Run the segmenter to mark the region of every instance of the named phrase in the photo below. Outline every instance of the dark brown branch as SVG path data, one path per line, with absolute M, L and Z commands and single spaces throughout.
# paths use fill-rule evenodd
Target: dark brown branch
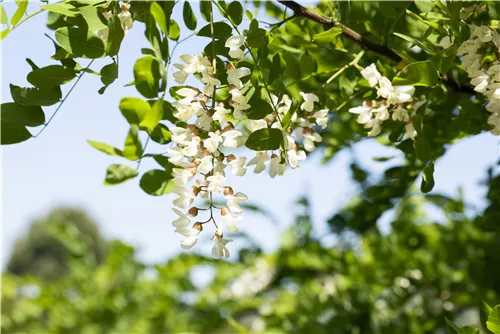
M 303 17 L 322 24 L 328 29 L 334 27 L 342 29 L 342 35 L 361 46 L 362 48 L 376 53 L 396 62 L 399 62 L 403 59 L 397 54 L 385 45 L 375 43 L 365 38 L 359 33 L 340 23 L 334 21 L 333 19 L 326 17 L 315 11 L 307 8 L 294 1 L 278 1 L 278 2 L 294 11 L 293 17 Z M 470 94 L 475 94 L 474 90 L 468 86 L 462 86 L 458 83 L 450 79 L 445 75 L 442 80 L 453 90 L 460 91 Z

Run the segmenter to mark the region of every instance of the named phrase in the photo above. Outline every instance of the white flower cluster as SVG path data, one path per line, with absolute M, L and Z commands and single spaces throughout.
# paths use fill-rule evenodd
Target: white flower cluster
M 493 125 L 492 133 L 496 135 L 500 135 L 500 60 L 498 59 L 490 63 L 481 64 L 481 60 L 483 56 L 481 49 L 492 46 L 496 55 L 500 52 L 500 35 L 496 29 L 488 26 L 480 26 L 470 25 L 471 33 L 471 39 L 463 42 L 457 50 L 457 55 L 462 56 L 462 65 L 469 75 L 471 79 L 470 83 L 474 86 L 475 91 L 481 93 L 487 97 L 488 103 L 485 109 L 492 113 L 488 120 L 488 124 Z
M 133 20 L 128 8 L 127 4 L 122 4 L 121 9 L 123 10 L 117 15 L 120 21 L 123 31 L 126 36 L 128 30 L 132 28 L 133 24 Z M 105 41 L 107 41 L 109 36 L 109 29 L 107 26 L 106 28 L 100 30 L 96 33 Z M 112 13 L 106 9 L 102 8 L 101 12 L 106 20 L 110 20 L 112 16 Z
M 363 124 L 365 128 L 370 129 L 367 136 L 377 136 L 381 131 L 381 126 L 383 122 L 391 117 L 391 112 L 393 121 L 401 121 L 406 123 L 406 133 L 410 138 L 414 139 L 417 134 L 412 123 L 408 110 L 403 107 L 403 103 L 411 102 L 412 96 L 415 90 L 413 86 L 393 86 L 391 82 L 388 78 L 382 76 L 378 71 L 374 63 L 361 71 L 361 75 L 367 80 L 370 86 L 377 88 L 377 96 L 383 98 L 379 101 L 372 101 L 368 100 L 363 102 L 362 106 L 351 108 L 349 112 L 359 115 L 357 121 L 359 124 Z
M 273 177 L 284 174 L 287 162 L 293 169 L 299 167 L 299 161 L 306 159 L 306 153 L 298 148 L 293 136 L 301 140 L 305 150 L 310 152 L 315 149 L 315 143 L 322 141 L 321 136 L 311 128 L 315 125 L 325 128 L 327 124 L 327 110 L 315 111 L 314 104 L 318 101 L 318 97 L 311 93 L 300 93 L 304 100 L 299 111 L 292 116 L 287 134 L 286 151 L 279 149 L 275 152 L 259 151 L 248 162 L 245 156 L 237 156 L 226 151 L 243 146 L 251 133 L 264 128 L 282 128 L 281 121 L 290 110 L 293 101 L 285 94 L 279 102 L 278 97 L 271 94 L 268 98 L 276 111 L 259 120 L 248 119 L 247 115 L 251 108 L 245 95 L 249 90 L 251 83 L 243 84 L 241 80 L 251 74 L 250 68 L 242 67 L 236 68 L 231 62 L 227 63 L 226 70 L 229 92 L 231 96 L 229 103 L 217 102 L 214 95 L 216 89 L 221 86 L 221 82 L 217 77 L 215 66 L 206 57 L 183 55 L 179 57 L 183 63 L 173 64 L 178 70 L 173 75 L 177 83 L 183 84 L 189 75 L 196 75 L 204 85 L 203 89 L 183 87 L 176 91 L 179 99 L 173 103 L 175 117 L 188 125 L 184 127 L 171 127 L 173 147 L 168 150 L 169 160 L 173 165 L 174 182 L 177 187 L 172 191 L 179 196 L 172 203 L 180 209 L 188 209 L 187 214 L 174 207 L 179 217 L 173 224 L 176 232 L 186 237 L 181 243 L 182 248 L 188 249 L 195 245 L 205 223 L 212 221 L 218 229 L 213 238 L 215 243 L 212 252 L 213 258 L 230 257 L 226 245 L 232 240 L 223 238 L 224 231 L 238 232 L 237 224 L 242 220 L 240 203 L 248 199 L 246 195 L 240 192 L 234 192 L 232 188 L 226 185 L 226 167 L 235 176 L 245 176 L 248 166 L 255 166 L 254 173 L 261 173 L 269 165 L 269 175 Z M 230 57 L 239 58 L 244 55 L 240 47 L 244 42 L 244 37 L 234 36 L 228 39 L 226 45 L 230 50 Z M 208 220 L 191 225 L 191 219 L 197 216 L 199 210 L 210 210 L 210 216 Z M 209 208 L 190 207 L 198 196 L 202 198 L 208 198 L 210 202 Z M 213 203 L 213 193 L 219 193 L 225 197 L 226 206 L 216 208 Z M 222 226 L 217 225 L 213 216 L 213 209 L 219 210 L 222 217 Z

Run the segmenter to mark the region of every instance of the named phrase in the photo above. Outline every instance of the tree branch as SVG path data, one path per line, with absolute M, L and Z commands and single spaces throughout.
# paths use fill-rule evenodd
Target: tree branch
M 376 53 L 396 62 L 400 62 L 403 59 L 397 54 L 385 45 L 375 43 L 365 38 L 359 33 L 340 23 L 334 21 L 333 19 L 326 17 L 315 11 L 307 8 L 294 1 L 277 1 L 286 7 L 291 9 L 294 13 L 293 17 L 303 17 L 322 24 L 328 29 L 334 27 L 342 29 L 342 35 L 361 46 L 362 48 Z M 458 83 L 450 79 L 445 75 L 442 80 L 453 90 L 464 92 L 470 94 L 475 94 L 474 90 L 468 86 L 462 86 Z

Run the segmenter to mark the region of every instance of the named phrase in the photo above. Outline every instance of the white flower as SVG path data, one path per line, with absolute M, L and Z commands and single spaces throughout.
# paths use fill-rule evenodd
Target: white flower
M 243 219 L 241 216 L 230 214 L 226 214 L 228 215 L 222 216 L 222 221 L 226 227 L 227 230 L 231 232 L 238 232 L 238 229 L 235 223 L 238 223 L 244 220 Z
M 182 186 L 188 183 L 193 177 L 192 173 L 189 170 L 181 168 L 173 168 L 172 171 L 174 176 L 172 181 L 178 186 Z
M 394 111 L 392 115 L 392 119 L 395 121 L 401 121 L 406 122 L 409 120 L 409 116 L 408 111 L 400 106 Z
M 246 168 L 244 168 L 244 165 L 246 161 L 246 157 L 240 157 L 236 159 L 229 162 L 228 164 L 231 168 L 231 173 L 236 176 L 244 176 L 246 173 Z
M 241 51 L 241 47 L 244 43 L 246 38 L 245 36 L 236 35 L 229 38 L 228 38 L 225 44 L 225 47 L 229 48 L 229 56 L 233 58 L 239 59 L 243 57 L 244 54 L 242 49 Z
M 224 176 L 225 176 L 225 174 L 224 170 L 226 166 L 222 161 L 218 161 L 214 169 L 214 173 L 216 174 L 218 173 Z
M 229 239 L 224 239 L 221 232 L 218 229 L 217 231 L 213 238 L 214 242 L 214 245 L 211 253 L 213 258 L 218 259 L 222 258 L 223 257 L 229 258 L 230 257 L 230 253 L 226 245 L 233 240 Z
M 327 125 L 329 118 L 327 117 L 329 110 L 327 109 L 321 109 L 323 110 L 316 111 L 313 115 L 313 116 L 315 119 L 316 124 L 318 124 L 323 129 L 325 129 Z
M 198 138 L 199 140 L 199 137 L 195 137 L 189 141 L 183 141 L 178 144 L 180 144 L 184 146 L 181 151 L 184 155 L 189 157 L 198 155 L 199 145 L 199 143 L 197 139 Z
M 195 196 L 191 190 L 185 187 L 181 187 L 173 189 L 173 193 L 177 194 L 179 197 L 173 201 L 173 204 L 181 208 L 186 208 L 190 206 L 194 200 Z
M 283 175 L 285 171 L 286 167 L 286 164 L 282 164 L 280 163 L 281 159 L 278 155 L 273 155 L 270 160 L 269 174 L 271 178 L 273 178 L 277 175 Z
M 250 132 L 252 132 L 256 131 L 260 129 L 267 128 L 267 121 L 263 119 L 259 119 L 261 120 L 248 120 L 244 123 Z
M 179 228 L 175 230 L 176 233 L 180 233 L 182 235 L 187 237 L 182 241 L 181 242 L 181 247 L 184 249 L 189 249 L 191 248 L 197 243 L 199 236 L 200 231 L 196 229 L 189 227 L 182 227 L 184 228 Z
M 247 165 L 247 167 L 253 165 L 255 165 L 254 173 L 258 174 L 258 173 L 262 172 L 265 168 L 266 167 L 265 162 L 269 160 L 269 159 L 268 155 L 266 151 L 258 151 L 260 152 L 256 152 L 256 156 L 249 161 Z
M 202 73 L 202 77 L 201 82 L 205 83 L 204 92 L 205 95 L 211 97 L 214 92 L 215 86 L 219 86 L 221 85 L 221 81 L 216 78 L 212 76 L 206 71 Z
M 405 127 L 405 132 L 408 137 L 412 139 L 414 139 L 417 135 L 417 133 L 412 123 L 410 122 L 408 122 Z
M 246 104 L 234 104 L 233 107 L 233 117 L 238 120 L 243 120 L 247 119 L 247 117 L 243 110 L 247 110 L 251 107 L 250 105 L 245 103 Z
M 224 104 L 220 104 L 214 108 L 215 111 L 212 117 L 213 120 L 216 121 L 228 123 L 228 120 L 226 115 L 232 112 L 228 109 L 225 109 L 223 105 Z
M 187 129 L 179 127 L 172 127 L 168 129 L 171 132 L 172 136 L 172 141 L 176 143 L 178 143 L 182 141 L 190 140 L 190 133 Z
M 304 134 L 304 142 L 303 142 L 305 150 L 309 152 L 313 151 L 315 149 L 315 145 L 314 142 L 320 142 L 322 141 L 322 137 L 317 133 L 315 132 L 310 133 Z
M 231 69 L 227 70 L 227 80 L 230 85 L 234 85 L 235 86 L 239 89 L 240 87 L 241 89 L 243 85 L 240 79 L 241 78 L 250 75 L 251 73 L 250 69 L 245 67 L 243 67 L 239 68 Z
M 170 156 L 171 157 L 167 160 L 171 163 L 178 166 L 185 167 L 187 164 L 181 160 L 185 159 L 183 158 L 185 157 L 183 153 L 182 152 L 181 148 L 177 147 L 172 148 L 168 149 L 167 148 L 167 152 Z
M 222 136 L 224 139 L 223 146 L 230 148 L 235 148 L 239 146 L 238 140 L 238 137 L 242 136 L 242 135 L 241 131 L 237 130 L 230 130 L 223 133 Z
M 277 107 L 277 112 L 282 115 L 286 114 L 289 111 L 292 104 L 292 100 L 290 98 L 287 94 L 284 94 L 282 98 L 282 100 L 279 104 L 278 109 Z
M 216 172 L 214 175 L 207 177 L 208 184 L 207 191 L 210 192 L 222 192 L 224 188 L 223 184 L 226 180 L 225 176 L 224 176 L 220 173 Z
M 364 104 L 365 105 L 348 109 L 350 113 L 359 114 L 357 121 L 360 124 L 365 124 L 371 120 L 372 116 L 372 108 L 368 106 Z
M 195 122 L 195 125 L 199 128 L 205 131 L 210 131 L 212 122 L 212 119 L 204 110 L 201 114 L 199 111 L 198 116 Z
M 314 94 L 312 93 L 308 93 L 300 92 L 300 94 L 304 100 L 300 107 L 303 110 L 308 112 L 312 112 L 314 108 L 314 103 L 319 101 L 318 97 Z
M 371 130 L 366 134 L 371 137 L 378 135 L 381 131 L 381 122 L 379 119 L 375 118 L 366 123 L 364 127 L 365 128 L 371 128 Z
M 397 103 L 403 103 L 409 101 L 414 93 L 415 89 L 413 86 L 394 86 L 393 89 L 393 93 L 389 102 L 394 104 Z
M 299 161 L 305 160 L 306 159 L 306 155 L 304 151 L 300 150 L 300 151 L 294 149 L 287 151 L 289 165 L 293 168 L 298 168 L 299 166 Z
M 377 84 L 379 80 L 382 76 L 381 75 L 378 71 L 375 64 L 372 63 L 372 64 L 367 67 L 361 71 L 361 75 L 368 81 L 370 86 L 373 87 Z
M 179 217 L 179 218 L 172 222 L 172 225 L 177 228 L 180 228 L 188 226 L 191 222 L 190 215 L 188 214 L 184 214 L 183 212 L 176 208 L 172 208 L 172 209 Z
M 133 20 L 131 16 L 131 13 L 127 10 L 123 10 L 117 15 L 121 23 L 121 26 L 123 30 L 125 35 L 126 35 L 128 30 L 132 28 L 133 24 Z
M 233 213 L 238 214 L 242 212 L 244 210 L 238 204 L 245 201 L 249 199 L 248 198 L 245 194 L 241 192 L 238 192 L 232 195 L 228 195 L 225 197 L 227 206 L 230 212 Z
M 481 26 L 477 27 L 473 25 L 472 24 L 472 29 L 471 36 L 474 37 L 478 37 L 479 40 L 484 43 L 490 42 L 493 38 L 491 29 L 487 26 Z
M 392 83 L 386 77 L 382 77 L 379 81 L 379 87 L 377 91 L 377 95 L 387 99 L 390 97 L 393 91 Z
M 200 159 L 200 163 L 198 166 L 198 172 L 203 173 L 201 174 L 206 174 L 213 170 L 213 157 L 209 155 Z
M 479 40 L 475 39 L 471 39 L 464 42 L 458 47 L 457 51 L 457 55 L 462 56 L 462 55 L 471 54 L 476 54 L 480 47 L 481 47 L 481 43 Z
M 223 139 L 219 134 L 213 132 L 209 132 L 209 138 L 205 139 L 204 142 L 203 141 L 205 147 L 209 152 L 214 153 L 218 148 L 220 143 L 222 143 Z
M 445 36 L 440 40 L 439 45 L 445 49 L 448 49 L 453 44 L 454 37 L 452 36 L 453 38 L 450 38 L 450 36 Z
M 379 108 L 373 109 L 372 108 L 372 113 L 375 113 L 378 120 L 383 121 L 389 119 L 390 117 L 389 111 L 385 105 L 381 105 Z
M 243 92 L 237 88 L 233 88 L 230 92 L 233 101 L 239 104 L 246 104 L 246 99 Z

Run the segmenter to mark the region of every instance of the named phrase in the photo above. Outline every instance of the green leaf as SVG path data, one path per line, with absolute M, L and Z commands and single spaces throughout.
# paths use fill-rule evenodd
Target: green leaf
M 140 139 L 138 135 L 139 130 L 138 126 L 134 124 L 135 125 L 131 125 L 128 135 L 126 138 L 123 152 L 123 156 L 128 159 L 134 161 L 138 160 L 142 156 L 143 152 L 142 145 Z
M 211 3 L 210 1 L 200 1 L 199 3 L 201 15 L 204 20 L 208 22 L 210 22 Z
M 247 34 L 247 38 L 246 41 L 248 45 L 252 48 L 259 48 L 262 44 L 266 35 L 267 35 L 267 31 L 258 27 L 258 22 L 254 19 L 250 25 L 250 29 Z
M 118 68 L 117 63 L 113 62 L 109 64 L 104 66 L 103 67 L 100 72 L 101 80 L 102 83 L 106 86 L 110 85 L 111 84 L 117 79 L 118 75 Z
M 416 14 L 407 9 L 406 12 L 409 15 L 415 19 L 441 32 L 446 34 L 446 30 L 438 24 L 438 23 L 427 20 Z
M 487 329 L 494 333 L 495 334 L 500 334 L 500 305 L 496 305 L 491 311 L 491 312 L 488 317 L 486 324 L 487 324 Z
M 135 84 L 137 89 L 144 97 L 151 98 L 156 98 L 158 94 L 158 85 L 160 77 L 159 66 L 158 62 L 154 57 L 150 56 L 144 56 L 136 61 L 134 68 L 134 72 Z
M 59 86 L 68 82 L 75 78 L 75 73 L 73 69 L 64 67 L 60 65 L 52 65 L 40 68 L 34 70 L 28 74 L 27 79 L 33 86 L 40 88 Z
M 434 172 L 434 163 L 431 162 L 424 168 L 422 176 L 421 190 L 424 194 L 430 192 L 433 188 L 435 183 L 434 182 L 433 174 Z
M 249 110 L 244 111 L 249 119 L 258 120 L 262 119 L 266 116 L 274 111 L 271 105 L 266 101 L 255 95 L 250 99 L 249 103 L 251 107 Z
M 452 321 L 445 317 L 446 329 L 447 327 L 448 334 L 454 334 L 458 333 L 459 327 L 452 322 Z
M 153 106 L 148 109 L 144 114 L 143 118 L 139 124 L 140 129 L 145 129 L 150 134 L 153 130 L 159 123 L 163 116 L 163 100 L 159 99 L 154 102 Z
M 81 8 L 88 7 L 94 7 L 92 6 L 85 6 L 78 9 L 72 5 L 68 3 L 61 2 L 61 3 L 48 4 L 48 5 L 41 6 L 41 8 L 47 10 L 47 11 L 71 17 L 75 17 L 79 15 L 79 10 L 81 10 Z M 85 16 L 83 12 L 82 11 L 82 15 L 85 19 Z
M 4 118 L 3 109 L 2 111 L 2 116 L 0 120 L 0 141 L 1 145 L 6 145 L 19 143 L 24 141 L 32 137 L 31 133 L 29 132 L 23 124 L 16 122 L 11 122 Z
M 171 182 L 172 177 L 171 173 L 167 172 L 163 170 L 151 170 L 143 174 L 140 181 L 140 186 L 143 191 L 150 195 L 159 196 L 167 194 L 174 190 L 176 186 L 173 182 Z
M 214 51 L 213 45 L 213 41 L 212 40 L 209 44 L 208 43 L 204 49 L 204 54 L 212 58 L 216 56 L 221 55 L 227 58 L 230 58 L 229 53 L 229 48 L 226 47 L 225 44 L 226 41 L 223 39 L 219 40 L 215 40 L 215 56 L 214 55 L 213 51 Z
M 457 333 L 460 334 L 480 334 L 480 333 L 479 329 L 470 326 L 466 326 L 459 329 Z
M 118 156 L 123 157 L 123 152 L 120 150 L 112 146 L 102 142 L 93 141 L 91 140 L 87 140 L 87 141 L 91 146 L 100 151 L 108 155 L 113 156 Z
M 272 129 L 265 128 L 256 131 L 250 134 L 245 144 L 246 147 L 253 150 L 258 151 L 275 150 L 279 148 L 281 144 L 283 136 L 281 130 L 272 128 Z
M 282 119 L 282 128 L 285 130 L 289 127 L 291 120 L 293 116 L 297 111 L 298 109 L 298 104 L 296 108 L 292 106 L 287 113 Z
M 101 38 L 93 33 L 80 28 L 70 27 L 63 27 L 56 30 L 55 35 L 56 39 L 63 49 L 70 53 L 75 57 L 90 58 L 100 58 L 106 55 L 104 44 Z
M 306 53 L 305 53 L 301 56 L 300 61 L 300 69 L 303 76 L 306 76 L 316 72 L 317 68 L 317 64 L 316 59 L 312 56 Z
M 340 28 L 339 28 L 334 27 L 324 32 L 317 34 L 313 36 L 313 41 L 319 44 L 323 44 L 328 43 L 332 41 L 344 31 Z
M 163 113 L 162 120 L 167 120 L 173 123 L 175 123 L 179 120 L 177 118 L 173 116 L 174 112 L 174 108 L 170 102 L 166 101 L 164 101 L 163 104 Z
M 273 61 L 269 76 L 269 84 L 271 84 L 282 76 L 286 68 L 286 63 L 283 58 L 281 54 L 282 53 L 278 53 L 273 57 Z
M 433 62 L 429 60 L 427 61 L 415 62 L 408 65 L 395 77 L 394 77 L 392 81 L 393 85 L 400 85 L 423 86 L 434 86 L 438 83 L 438 79 L 437 70 Z
M 232 27 L 227 24 L 228 23 L 222 22 L 217 22 L 213 23 L 214 34 L 214 38 L 219 39 L 225 39 L 231 36 L 232 34 Z M 211 27 L 210 23 L 199 30 L 195 35 L 207 37 L 212 37 L 211 31 Z
M 113 164 L 107 167 L 106 176 L 104 183 L 104 185 L 114 185 L 122 183 L 130 179 L 135 178 L 138 174 L 137 170 L 128 166 L 120 164 Z
M 165 14 L 162 7 L 156 2 L 152 2 L 150 9 L 150 12 L 154 19 L 156 23 L 164 34 L 167 35 L 167 20 Z
M 14 26 L 18 25 L 17 24 L 21 19 L 24 15 L 26 11 L 28 5 L 28 1 L 16 1 L 17 6 L 18 6 L 14 14 L 11 19 L 11 24 Z
M 141 123 L 145 116 L 149 112 L 151 108 L 149 104 L 145 101 L 139 98 L 129 97 L 125 97 L 120 101 L 119 108 L 123 115 L 125 117 L 129 124 L 135 124 L 137 125 Z
M 171 142 L 171 134 L 169 130 L 168 131 L 168 127 L 163 124 L 159 123 L 153 130 L 150 135 L 151 139 L 155 142 L 159 144 L 163 145 L 167 144 Z
M 92 5 L 83 6 L 78 8 L 82 16 L 86 22 L 88 26 L 89 31 L 98 31 L 104 29 L 108 27 L 108 22 L 100 12 L 99 9 Z
M 0 6 L 0 23 L 3 24 L 8 25 L 9 23 L 8 17 L 3 6 L 3 2 Z
M 122 28 L 120 20 L 117 15 L 113 15 L 109 21 L 108 19 L 108 29 L 109 27 L 108 38 L 106 44 L 106 52 L 109 56 L 113 56 L 118 54 L 120 49 L 121 44 L 125 34 Z
M 417 136 L 415 140 L 414 141 L 414 147 L 417 158 L 422 162 L 425 163 L 431 159 L 431 144 L 422 136 Z
M 1 118 L 7 122 L 11 123 L 18 123 L 24 126 L 36 127 L 44 124 L 45 120 L 45 114 L 40 106 L 26 106 L 18 104 L 14 102 L 10 102 L 1 104 Z
M 59 87 L 44 88 L 23 88 L 10 84 L 11 94 L 15 102 L 27 106 L 49 106 L 59 102 L 62 96 L 61 91 Z
M 485 301 L 480 301 L 478 307 L 479 305 L 480 320 L 483 331 L 484 331 L 488 334 L 494 333 L 487 329 L 487 321 L 488 317 L 491 313 L 492 309 Z
M 243 17 L 243 9 L 244 11 L 242 4 L 238 1 L 233 1 L 233 2 L 229 4 L 227 12 L 228 12 L 229 16 L 234 24 L 238 25 L 242 23 Z
M 196 16 L 195 16 L 190 4 L 188 1 L 184 1 L 183 13 L 184 23 L 189 30 L 195 30 L 197 25 L 197 21 Z
M 172 40 L 176 41 L 179 39 L 180 35 L 180 28 L 176 21 L 171 19 L 169 22 L 168 35 L 168 37 Z
M 427 52 L 433 55 L 434 54 L 438 52 L 437 48 L 431 44 L 425 41 L 421 41 L 412 37 L 403 34 L 397 33 L 392 33 L 395 35 L 418 46 Z
M 441 51 L 435 54 L 431 59 L 431 60 L 435 65 L 439 72 L 443 74 L 447 73 L 450 68 L 453 64 L 456 58 L 456 54 L 457 48 L 456 46 Z

